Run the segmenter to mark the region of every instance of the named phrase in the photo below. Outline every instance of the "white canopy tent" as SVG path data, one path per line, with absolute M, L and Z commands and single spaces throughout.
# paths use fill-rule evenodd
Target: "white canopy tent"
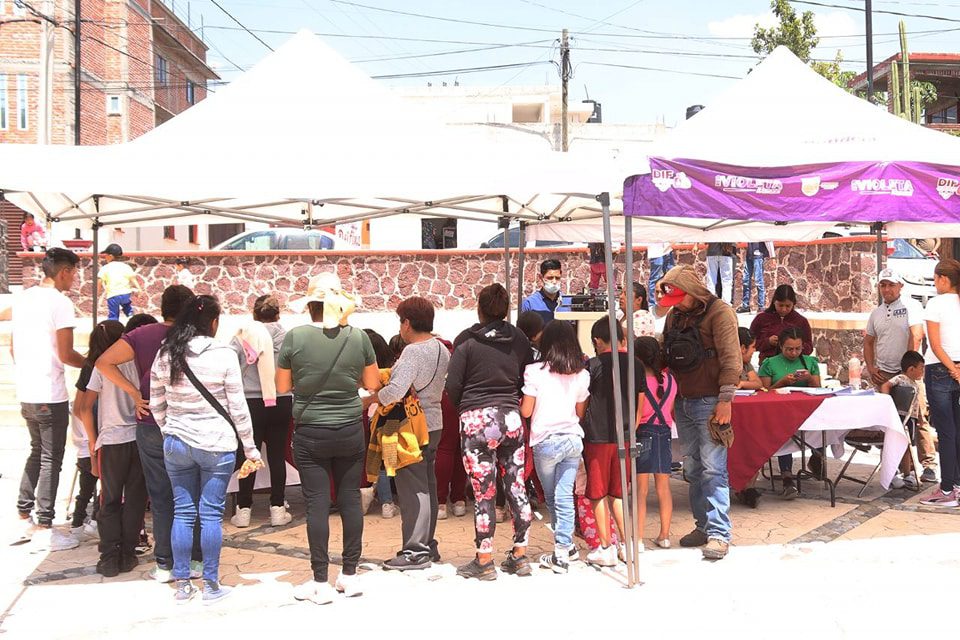
M 400 213 L 493 220 L 506 214 L 517 219 L 535 220 L 551 215 L 558 198 L 537 195 L 576 192 L 591 203 L 598 187 L 597 173 L 577 164 L 576 159 L 552 152 L 545 140 L 501 129 L 447 125 L 371 80 L 312 34 L 303 30 L 229 86 L 133 142 L 105 147 L 6 145 L 0 148 L 0 188 L 7 199 L 42 218 L 65 222 L 93 218 L 110 225 L 157 225 L 249 221 L 299 225 L 347 222 Z
M 908 122 L 843 90 L 816 73 L 782 46 L 755 67 L 747 77 L 731 86 L 704 109 L 653 144 L 650 156 L 749 167 L 780 167 L 864 161 L 877 162 L 911 161 L 950 166 L 960 165 L 960 139 Z M 647 217 L 641 212 L 633 218 L 634 238 L 662 241 L 718 241 L 815 240 L 834 224 L 831 220 L 776 223 L 762 221 L 724 219 L 724 211 L 717 211 L 717 218 Z M 544 224 L 531 228 L 531 235 L 539 239 L 575 238 L 580 241 L 602 241 L 602 229 L 596 211 L 574 211 L 563 225 Z M 960 234 L 960 225 L 888 221 L 884 231 L 890 237 L 919 237 Z M 650 174 L 648 161 L 634 159 L 634 165 L 620 168 L 620 175 Z M 613 238 L 622 237 L 622 224 L 614 215 Z M 960 195 L 953 198 L 960 210 Z

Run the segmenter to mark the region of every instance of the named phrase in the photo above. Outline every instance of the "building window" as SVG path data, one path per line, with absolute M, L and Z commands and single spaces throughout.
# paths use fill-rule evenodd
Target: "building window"
M 121 114 L 121 105 L 120 96 L 108 95 L 106 98 L 106 103 L 107 105 L 106 110 L 108 115 L 117 115 Z
M 191 244 L 199 244 L 199 225 L 190 225 L 188 228 L 188 242 Z
M 17 75 L 17 121 L 19 130 L 27 130 L 28 126 L 27 107 L 27 75 Z
M 175 226 L 163 226 L 163 238 L 167 240 L 176 240 Z
M 187 103 L 191 105 L 195 104 L 195 84 L 191 81 L 187 80 L 186 85 L 186 97 Z
M 156 81 L 158 85 L 166 85 L 168 80 L 168 73 L 167 60 L 158 54 L 156 56 L 155 70 L 156 72 Z
M 7 84 L 7 76 L 4 74 L 0 74 L 0 130 L 6 130 L 8 127 L 8 107 Z

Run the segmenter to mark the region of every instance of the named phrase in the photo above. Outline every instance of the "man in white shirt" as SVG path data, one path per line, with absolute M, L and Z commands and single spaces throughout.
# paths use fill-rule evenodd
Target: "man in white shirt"
M 654 309 L 656 305 L 655 292 L 657 282 L 675 265 L 675 259 L 671 243 L 647 243 L 647 252 L 649 271 L 648 286 L 647 291 L 649 308 Z
M 72 288 L 80 259 L 70 250 L 54 248 L 47 251 L 42 263 L 45 278 L 39 285 L 26 290 L 16 298 L 13 308 L 13 328 L 11 349 L 15 364 L 18 400 L 21 404 L 21 411 L 30 433 L 31 448 L 22 477 L 17 506 L 21 520 L 20 541 L 31 540 L 45 550 L 55 551 L 77 547 L 78 541 L 71 536 L 54 533 L 52 529 L 57 491 L 69 424 L 69 400 L 64 375 L 64 365 L 82 367 L 85 358 L 73 348 L 73 331 L 75 324 L 74 304 L 64 293 Z M 36 524 L 31 517 L 34 511 L 36 516 Z
M 864 359 L 870 381 L 878 388 L 900 373 L 901 358 L 908 351 L 919 351 L 924 335 L 924 313 L 921 304 L 912 298 L 901 296 L 903 281 L 897 272 L 888 268 L 880 272 L 878 286 L 882 302 L 869 316 L 864 339 Z M 937 476 L 936 448 L 931 427 L 924 421 L 917 433 L 918 456 L 924 469 L 921 479 L 926 482 L 936 482 Z

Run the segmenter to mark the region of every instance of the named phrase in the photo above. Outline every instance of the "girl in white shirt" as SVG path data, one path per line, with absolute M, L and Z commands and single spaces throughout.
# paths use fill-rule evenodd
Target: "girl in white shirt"
M 530 444 L 533 450 L 535 467 L 543 488 L 553 525 L 555 544 L 554 553 L 541 556 L 540 565 L 557 573 L 566 573 L 570 561 L 580 559 L 572 538 L 575 518 L 574 495 L 574 484 L 583 449 L 582 439 L 584 434 L 579 422 L 585 412 L 589 389 L 589 375 L 584 366 L 584 358 L 574 329 L 569 323 L 555 321 L 547 324 L 541 338 L 542 361 L 526 366 L 522 391 L 521 415 L 530 419 Z

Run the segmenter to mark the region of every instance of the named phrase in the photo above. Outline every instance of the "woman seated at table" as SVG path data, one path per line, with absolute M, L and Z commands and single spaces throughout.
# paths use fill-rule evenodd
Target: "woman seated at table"
M 816 359 L 802 353 L 804 348 L 802 331 L 794 326 L 782 331 L 779 335 L 780 354 L 764 360 L 758 372 L 764 387 L 768 389 L 774 389 L 786 387 L 819 387 L 821 383 L 819 372 L 819 365 Z M 798 495 L 792 472 L 793 457 L 790 453 L 778 457 L 779 466 L 783 483 L 782 498 L 793 499 Z M 811 471 L 819 477 L 822 468 L 822 464 L 817 454 L 812 454 L 810 461 Z

